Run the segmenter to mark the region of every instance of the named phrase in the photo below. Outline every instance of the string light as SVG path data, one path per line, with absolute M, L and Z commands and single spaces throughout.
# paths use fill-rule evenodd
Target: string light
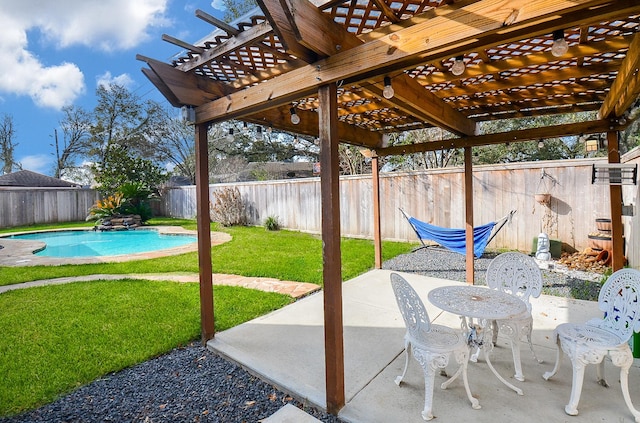
M 249 131 L 247 122 L 243 122 L 243 134 L 247 135 Z
M 292 124 L 297 125 L 300 123 L 300 118 L 298 114 L 297 116 L 296 109 L 293 107 L 290 108 L 291 122 Z
M 466 68 L 463 58 L 465 57 L 461 56 L 457 56 L 455 59 L 454 63 L 451 68 L 451 71 L 453 75 L 458 76 L 462 75 L 465 72 Z
M 395 93 L 393 88 L 391 84 L 391 78 L 385 75 L 384 80 L 383 97 L 387 99 L 390 99 L 394 97 Z
M 551 52 L 554 57 L 560 57 L 567 53 L 569 47 L 567 42 L 564 36 L 564 30 L 560 29 L 560 30 L 553 31 L 553 43 L 552 47 Z
M 230 142 L 234 140 L 234 130 L 233 128 L 229 128 L 227 137 L 225 138 Z
M 256 140 L 261 141 L 263 139 L 262 126 L 257 126 L 256 129 Z

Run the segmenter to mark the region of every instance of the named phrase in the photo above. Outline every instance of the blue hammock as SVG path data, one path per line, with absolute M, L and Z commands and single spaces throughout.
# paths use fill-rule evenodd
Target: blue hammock
M 424 247 L 426 247 L 424 240 L 434 241 L 446 248 L 452 251 L 465 255 L 466 253 L 466 233 L 465 229 L 453 228 L 445 228 L 429 224 L 407 215 L 404 211 L 401 210 L 413 228 Z M 500 223 L 496 229 L 497 222 L 490 222 L 481 226 L 474 227 L 474 254 L 477 258 L 481 257 L 487 245 L 515 212 L 513 209 L 509 214 L 500 220 Z

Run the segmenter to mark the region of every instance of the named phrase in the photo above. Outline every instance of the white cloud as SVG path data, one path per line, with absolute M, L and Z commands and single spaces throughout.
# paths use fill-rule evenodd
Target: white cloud
M 218 10 L 222 11 L 226 10 L 226 7 L 223 1 L 224 0 L 212 0 L 211 5 L 213 8 Z
M 19 160 L 18 160 L 24 170 L 30 170 L 37 173 L 46 174 L 50 173 L 51 169 L 53 165 L 53 156 L 45 154 L 40 154 L 36 155 L 31 155 L 23 157 Z
M 122 86 L 126 88 L 131 88 L 134 84 L 134 80 L 127 74 L 123 74 L 113 77 L 109 71 L 108 71 L 103 74 L 98 76 L 96 79 L 97 86 L 108 87 L 114 84 Z
M 86 90 L 84 76 L 76 64 L 67 62 L 47 64 L 43 58 L 34 53 L 33 45 L 48 51 L 80 45 L 108 52 L 133 48 L 149 38 L 148 30 L 153 27 L 167 26 L 170 21 L 165 15 L 168 0 L 104 0 L 99 2 L 82 0 L 41 1 L 33 0 L 0 0 L 0 26 L 3 34 L 0 38 L 0 67 L 4 71 L 0 82 L 0 93 L 7 93 L 19 96 L 30 96 L 37 106 L 58 109 L 73 103 Z M 29 39 L 40 35 L 41 39 Z

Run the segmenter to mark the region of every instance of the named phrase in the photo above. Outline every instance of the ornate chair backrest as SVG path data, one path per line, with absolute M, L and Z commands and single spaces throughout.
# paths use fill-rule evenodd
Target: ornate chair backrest
M 607 280 L 600 290 L 598 302 L 600 310 L 604 312 L 604 318 L 591 320 L 589 323 L 616 334 L 622 342 L 627 342 L 634 332 L 640 331 L 640 271 L 633 269 L 621 269 L 612 274 Z
M 492 260 L 487 269 L 486 276 L 486 283 L 490 288 L 499 290 L 516 296 L 525 302 L 529 311 L 531 311 L 530 296 L 536 298 L 541 294 L 542 286 L 542 274 L 537 264 L 533 258 L 522 253 L 516 252 L 507 252 L 499 255 Z
M 398 306 L 404 319 L 406 328 L 409 336 L 415 339 L 420 339 L 420 334 L 425 333 L 430 331 L 430 320 L 426 309 L 422 301 L 416 292 L 403 277 L 393 272 L 390 276 L 392 286 Z

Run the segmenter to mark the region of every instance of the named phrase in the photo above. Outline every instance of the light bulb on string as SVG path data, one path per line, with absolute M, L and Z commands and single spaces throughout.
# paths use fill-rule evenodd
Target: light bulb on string
M 256 140 L 261 141 L 263 139 L 262 126 L 257 126 L 256 129 Z
M 226 135 L 226 140 L 230 142 L 232 142 L 234 139 L 234 130 L 233 128 L 229 128 L 228 133 L 227 137 Z
M 466 68 L 463 58 L 463 56 L 457 56 L 455 59 L 454 63 L 451 68 L 451 71 L 453 75 L 458 76 L 462 75 L 465 72 Z
M 384 80 L 383 97 L 387 99 L 390 99 L 394 97 L 395 93 L 393 88 L 391 84 L 391 78 L 385 75 Z
M 560 30 L 553 31 L 553 43 L 552 47 L 551 52 L 554 57 L 561 57 L 568 52 L 569 47 L 567 42 L 564 36 L 564 30 L 560 29 Z
M 297 125 L 300 123 L 300 118 L 298 114 L 296 113 L 296 109 L 293 107 L 290 108 L 291 122 L 292 124 Z

